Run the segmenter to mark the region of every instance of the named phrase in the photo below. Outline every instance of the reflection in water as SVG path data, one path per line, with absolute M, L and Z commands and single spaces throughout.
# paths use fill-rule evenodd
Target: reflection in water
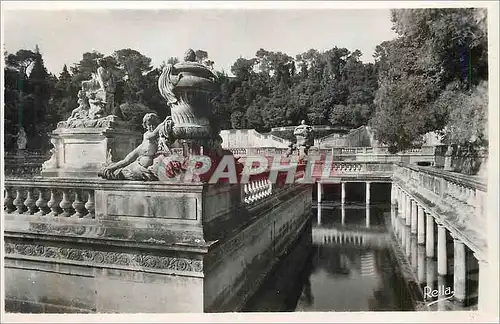
M 392 253 L 389 231 L 390 223 L 390 206 L 371 206 L 368 211 L 365 205 L 359 206 L 348 205 L 336 208 L 324 208 L 318 212 L 311 227 L 303 233 L 302 243 L 291 251 L 285 259 L 296 259 L 301 264 L 293 264 L 287 260 L 285 279 L 283 273 L 284 266 L 280 266 L 261 287 L 247 305 L 245 311 L 384 311 L 414 310 L 408 289 Z M 411 237 L 408 232 L 406 240 L 408 254 L 411 255 Z M 290 276 L 290 269 L 296 269 L 296 273 Z M 406 236 L 406 226 L 400 230 Z

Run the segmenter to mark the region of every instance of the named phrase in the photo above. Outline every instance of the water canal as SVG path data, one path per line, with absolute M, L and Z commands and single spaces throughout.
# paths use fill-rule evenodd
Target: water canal
M 244 311 L 255 312 L 287 312 L 302 311 L 311 312 L 334 311 L 403 311 L 426 310 L 452 310 L 458 307 L 449 301 L 441 302 L 426 306 L 439 298 L 426 298 L 424 291 L 426 285 L 435 288 L 453 286 L 453 276 L 441 277 L 436 275 L 436 261 L 425 257 L 425 249 L 417 244 L 416 240 L 409 235 L 408 244 L 401 244 L 391 224 L 390 186 L 385 183 L 374 190 L 372 196 L 372 202 L 368 207 L 362 202 L 364 198 L 361 194 L 356 195 L 357 188 L 352 188 L 354 193 L 347 197 L 346 203 L 343 208 L 335 194 L 326 197 L 318 208 L 313 206 L 310 222 L 301 235 L 294 248 L 288 253 L 247 304 Z M 474 274 L 471 274 L 468 284 L 474 286 Z M 463 309 L 465 305 L 460 305 L 459 309 Z M 469 304 L 474 305 L 473 299 Z

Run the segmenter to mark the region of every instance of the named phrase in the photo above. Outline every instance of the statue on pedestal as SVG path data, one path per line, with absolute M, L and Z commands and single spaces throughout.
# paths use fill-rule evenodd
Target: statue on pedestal
M 23 127 L 20 127 L 17 136 L 17 144 L 18 150 L 25 150 L 27 145 L 27 135 Z
M 212 166 L 216 166 L 224 156 L 233 154 L 229 151 L 222 149 L 219 123 L 214 115 L 211 101 L 212 95 L 216 88 L 214 80 L 215 76 L 208 67 L 195 61 L 195 54 L 194 50 L 188 50 L 183 62 L 173 65 L 166 65 L 158 81 L 158 87 L 161 94 L 166 100 L 172 114 L 159 124 L 159 118 L 154 114 L 146 114 L 144 118 L 144 126 L 147 130 L 144 134 L 142 143 L 122 160 L 118 162 L 107 166 L 98 173 L 104 179 L 178 181 L 187 171 L 190 158 L 197 155 L 204 155 L 212 161 Z M 174 155 L 170 149 L 174 142 L 183 145 L 183 156 Z M 210 175 L 210 171 L 192 181 L 205 181 Z M 241 164 L 237 163 L 236 169 L 241 170 Z
M 294 151 L 298 151 L 299 161 L 304 160 L 307 155 L 309 150 L 314 144 L 314 131 L 312 126 L 306 124 L 304 119 L 302 120 L 300 125 L 295 128 L 293 133 L 296 137 L 296 143 L 294 144 L 292 143 L 290 144 L 286 154 L 287 157 L 291 155 Z
M 97 62 L 99 66 L 96 72 L 92 74 L 92 79 L 81 82 L 81 89 L 78 93 L 78 102 L 79 106 L 73 110 L 71 116 L 65 121 L 59 123 L 58 127 L 74 128 L 81 127 L 104 127 L 109 126 L 111 122 L 115 121 L 117 117 L 113 115 L 115 113 L 114 108 L 114 102 L 115 82 L 112 73 L 108 68 L 104 59 L 99 59 Z

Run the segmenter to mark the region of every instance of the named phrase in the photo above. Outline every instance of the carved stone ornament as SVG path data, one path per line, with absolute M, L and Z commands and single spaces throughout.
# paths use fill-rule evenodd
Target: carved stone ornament
M 46 246 L 33 244 L 23 244 L 5 243 L 5 252 L 7 257 L 18 255 L 47 258 L 52 259 L 77 261 L 84 262 L 95 265 L 117 265 L 164 270 L 192 272 L 203 272 L 203 262 L 199 260 L 151 255 L 116 252 L 99 251 L 82 249 Z

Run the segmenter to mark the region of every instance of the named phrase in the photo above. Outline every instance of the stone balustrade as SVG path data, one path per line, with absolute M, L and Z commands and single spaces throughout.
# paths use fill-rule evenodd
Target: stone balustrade
M 477 250 L 481 250 L 481 247 L 486 246 L 486 234 L 485 234 L 487 214 L 487 191 L 486 180 L 478 177 L 464 175 L 426 167 L 422 167 L 411 165 L 398 164 L 394 166 L 394 179 L 399 181 L 404 184 L 407 188 L 427 201 L 429 205 L 440 209 L 440 215 L 447 219 L 449 223 L 467 238 Z
M 392 163 L 376 162 L 357 162 L 337 161 L 333 161 L 332 164 L 332 170 L 331 174 L 351 174 L 374 173 L 379 172 L 388 173 L 392 173 L 392 169 L 393 165 Z
M 12 213 L 53 217 L 95 218 L 95 213 L 94 189 L 91 185 L 75 181 L 70 182 L 52 179 L 38 179 L 34 180 L 10 179 L 5 181 L 4 198 L 4 208 L 7 213 Z
M 260 180 L 255 180 L 243 185 L 244 196 L 243 200 L 245 204 L 251 204 L 260 200 L 273 194 L 273 189 L 272 184 L 269 179 L 258 179 Z

